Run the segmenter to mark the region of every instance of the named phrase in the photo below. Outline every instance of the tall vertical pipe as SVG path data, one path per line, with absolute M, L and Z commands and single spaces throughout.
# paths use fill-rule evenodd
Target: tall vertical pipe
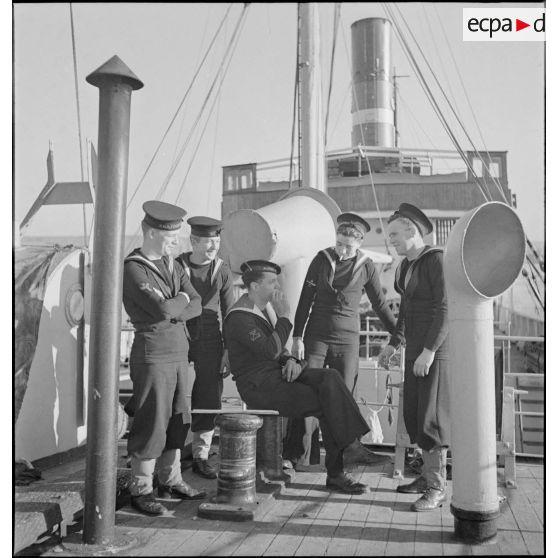
M 496 535 L 499 506 L 497 491 L 496 419 L 494 365 L 493 299 L 509 288 L 522 270 L 525 254 L 525 238 L 521 223 L 515 212 L 508 205 L 497 202 L 488 202 L 466 213 L 454 226 L 449 237 L 444 258 L 444 269 L 448 299 L 449 337 L 449 369 L 451 373 L 450 403 L 451 421 L 452 478 L 453 486 L 451 509 L 455 519 L 455 536 L 473 542 L 485 542 Z
M 114 56 L 85 79 L 99 89 L 99 124 L 98 137 L 99 159 L 98 183 L 96 187 L 95 226 L 93 255 L 89 374 L 85 499 L 83 540 L 86 544 L 109 544 L 114 538 L 117 455 L 117 418 L 119 363 L 126 197 L 129 150 L 130 108 L 132 90 L 140 89 L 144 85 L 118 57 Z
M 366 18 L 355 22 L 351 25 L 352 37 L 352 80 L 353 86 L 352 109 L 352 146 L 364 145 L 368 146 L 395 147 L 394 98 L 394 87 L 391 72 L 391 22 L 383 18 Z
M 325 144 L 321 86 L 319 21 L 318 10 L 318 3 L 298 3 L 300 23 L 300 51 L 299 70 L 301 93 L 300 103 L 301 121 L 301 158 L 300 165 L 302 186 L 316 189 L 326 192 L 325 165 Z

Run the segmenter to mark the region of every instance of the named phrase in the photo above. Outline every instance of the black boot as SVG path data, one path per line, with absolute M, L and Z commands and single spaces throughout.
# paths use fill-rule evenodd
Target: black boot
M 417 494 L 426 492 L 427 487 L 427 483 L 424 477 L 420 476 L 410 483 L 401 485 L 397 487 L 396 491 L 400 493 Z
M 196 500 L 206 498 L 206 492 L 197 490 L 183 481 L 172 486 L 166 485 L 159 485 L 158 490 L 159 498 L 168 499 Z
M 362 483 L 358 482 L 345 472 L 344 472 L 339 475 L 334 477 L 328 475 L 326 481 L 326 486 L 330 489 L 352 494 L 361 494 L 369 492 L 369 487 Z
M 142 513 L 149 515 L 162 515 L 168 512 L 167 508 L 155 500 L 153 492 L 148 494 L 144 494 L 136 496 L 131 496 L 131 503 L 132 507 L 136 509 Z
M 217 478 L 217 472 L 215 468 L 210 465 L 207 459 L 202 459 L 196 458 L 193 462 L 192 467 L 192 471 L 200 476 L 205 477 L 203 478 L 213 479 Z
M 426 492 L 415 502 L 411 506 L 412 511 L 420 512 L 427 511 L 431 511 L 441 507 L 446 500 L 446 491 L 443 489 L 427 488 Z

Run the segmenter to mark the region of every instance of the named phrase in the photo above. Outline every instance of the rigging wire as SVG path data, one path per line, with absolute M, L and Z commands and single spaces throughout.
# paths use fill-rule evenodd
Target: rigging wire
M 225 51 L 225 55 L 220 64 L 217 72 L 208 92 L 207 93 L 201 108 L 189 133 L 181 148 L 180 153 L 173 163 L 169 172 L 160 190 L 160 196 L 164 193 L 190 141 L 202 117 L 206 107 L 210 99 L 226 64 L 228 69 L 234 49 L 233 44 L 236 46 L 235 42 L 238 36 L 242 24 L 245 19 L 247 5 L 245 5 Z M 217 86 L 220 90 L 221 85 Z
M 84 182 L 84 165 L 83 158 L 82 137 L 81 122 L 79 97 L 78 76 L 77 60 L 75 36 L 73 13 L 72 3 L 69 3 L 71 34 L 73 63 L 75 90 L 77 117 L 78 136 L 80 159 L 80 163 L 81 181 Z M 85 203 L 82 204 L 83 224 L 84 245 L 88 245 L 87 236 L 87 224 Z
M 213 146 L 211 161 L 210 166 L 210 174 L 208 183 L 207 194 L 207 199 L 206 214 L 209 214 L 210 210 L 211 196 L 211 188 L 213 177 L 215 161 L 216 149 L 217 141 L 219 126 L 219 122 L 221 102 L 221 98 L 219 94 L 215 122 L 215 126 Z
M 430 89 L 411 51 L 395 18 L 393 13 L 387 4 L 383 3 L 384 10 L 388 13 L 393 21 L 399 39 L 402 44 L 407 55 L 428 97 L 438 114 L 439 118 L 443 119 L 446 129 L 453 141 L 455 137 L 449 128 L 440 108 L 436 102 Z M 510 205 L 505 195 L 500 182 L 493 177 L 486 163 L 474 145 L 463 124 L 455 111 L 431 67 L 407 22 L 398 7 L 396 6 L 401 18 L 419 50 L 451 110 L 455 116 L 476 153 L 479 157 L 483 167 L 489 171 L 488 174 L 492 179 L 503 199 L 506 204 Z M 454 143 L 471 172 L 483 194 L 488 201 L 486 193 L 482 187 L 478 177 L 465 157 L 459 145 L 455 139 Z M 535 284 L 533 275 L 533 280 L 527 275 L 528 282 L 534 296 L 542 307 L 542 301 Z M 528 257 L 527 262 L 529 267 L 534 268 L 533 263 Z M 485 180 L 485 187 L 490 195 L 488 187 Z
M 432 28 L 429 17 L 427 13 L 425 3 L 421 1 L 421 5 L 423 16 L 427 26 L 434 52 L 438 60 L 439 66 L 444 77 L 450 95 L 457 112 L 459 115 L 461 117 L 455 95 L 453 91 L 451 86 L 451 82 L 445 70 L 445 66 L 442 60 L 441 54 L 441 49 L 437 48 L 436 43 L 435 35 Z
M 249 4 L 244 4 L 243 10 L 238 20 L 226 50 L 226 54 L 221 63 L 209 91 L 199 112 L 195 122 L 191 128 L 188 136 L 182 146 L 180 154 L 175 160 L 172 167 L 157 194 L 155 199 L 160 199 L 167 189 L 170 179 L 174 173 L 195 130 L 201 118 L 209 100 L 226 59 L 231 51 L 231 45 L 235 39 L 241 23 L 244 20 Z M 136 229 L 128 244 L 128 250 L 140 231 L 141 224 Z M 199 70 L 196 73 L 181 103 L 181 106 L 191 88 Z M 218 31 L 214 36 L 204 58 L 204 62 L 211 47 L 214 43 L 217 36 Z M 180 109 L 179 107 L 164 136 L 166 136 Z M 156 152 L 149 165 L 150 167 L 157 153 Z M 220 29 L 225 20 L 223 19 L 219 28 Z M 158 145 L 157 152 L 160 148 L 162 142 Z M 142 180 L 148 172 L 146 171 Z
M 493 162 L 482 133 L 481 129 L 471 102 L 460 71 L 451 46 L 445 31 L 445 27 L 442 23 L 439 13 L 435 4 L 433 4 L 433 8 L 439 22 L 444 38 L 447 47 L 453 63 L 469 108 L 478 133 L 485 152 L 487 155 L 489 163 Z M 499 180 L 496 176 L 496 179 L 499 183 Z
M 466 154 L 461 147 L 457 139 L 451 129 L 432 93 L 408 44 L 404 37 L 402 32 L 391 9 L 386 3 L 381 3 L 384 9 L 393 22 L 396 34 L 411 65 L 423 89 L 442 125 L 455 147 L 459 153 L 477 184 L 485 201 L 491 200 L 490 192 L 485 191 Z
M 388 237 L 385 228 L 381 214 L 371 167 L 368 154 L 364 152 L 363 148 L 360 144 L 358 147 L 360 157 L 363 157 L 366 161 L 371 184 L 373 197 L 381 229 L 387 255 L 390 255 L 389 246 L 387 241 Z M 350 68 L 350 60 L 347 43 L 343 26 L 341 25 L 343 41 L 348 62 Z M 359 111 L 358 100 L 351 78 L 351 88 L 353 95 L 353 100 L 356 111 Z M 364 130 L 361 122 L 359 120 L 359 125 L 361 136 L 361 140 L 364 141 Z
M 210 16 L 212 10 L 210 8 L 206 13 L 204 28 L 197 57 L 196 64 L 199 64 L 200 59 L 202 55 L 202 49 L 206 38 Z M 173 159 L 176 157 L 180 140 L 184 126 L 185 121 L 187 112 L 186 107 L 184 111 L 183 111 L 179 129 L 176 139 L 174 150 L 172 157 Z M 226 34 L 226 28 L 225 31 Z
M 328 93 L 326 109 L 326 115 L 324 129 L 324 136 L 325 146 L 327 146 L 327 136 L 330 108 L 331 97 L 332 91 L 333 75 L 335 55 L 337 34 L 338 32 L 341 4 L 336 2 L 334 5 L 334 13 L 333 32 L 332 47 L 330 67 Z
M 223 17 L 205 53 L 203 58 L 198 66 L 186 91 L 162 138 L 155 151 L 143 174 L 127 204 L 128 209 L 137 194 L 164 142 L 184 103 L 185 102 L 206 59 L 212 49 L 233 5 L 233 3 L 231 3 Z
M 436 15 L 442 31 L 446 45 L 450 54 L 466 100 L 478 133 L 480 138 L 490 165 L 493 163 L 491 155 L 487 148 L 481 129 L 471 102 L 460 71 L 459 72 L 459 67 L 455 58 L 443 24 L 437 8 L 434 3 L 433 8 Z M 533 245 L 527 237 L 526 239 L 528 248 L 532 251 L 539 266 L 542 270 L 543 264 Z M 499 177 L 495 177 L 499 185 L 500 185 Z M 535 268 L 538 274 L 539 270 L 535 264 Z
M 237 29 L 238 31 L 235 36 L 233 45 L 229 44 L 226 50 L 225 60 L 228 55 L 228 59 L 224 68 L 221 72 L 220 80 L 217 91 L 213 98 L 213 101 L 211 106 L 204 126 L 201 133 L 194 151 L 191 158 L 190 164 L 185 175 L 175 201 L 176 204 L 186 184 L 186 181 L 192 167 L 194 161 L 212 114 L 214 108 L 217 102 L 220 98 L 220 92 L 234 53 L 240 37 L 240 32 L 245 19 L 242 19 L 241 24 Z
M 465 135 L 469 141 L 475 153 L 479 158 L 483 166 L 488 172 L 488 176 L 492 178 L 492 180 L 496 186 L 498 192 L 501 196 L 504 202 L 509 205 L 507 198 L 500 183 L 496 181 L 490 172 L 490 170 L 483 158 L 477 150 L 473 141 L 466 129 L 462 121 L 448 97 L 425 54 L 417 40 L 412 30 L 408 24 L 399 7 L 396 4 L 395 7 L 420 53 L 432 75 L 445 100 Z M 486 189 L 489 191 L 486 183 L 486 179 L 483 174 Z

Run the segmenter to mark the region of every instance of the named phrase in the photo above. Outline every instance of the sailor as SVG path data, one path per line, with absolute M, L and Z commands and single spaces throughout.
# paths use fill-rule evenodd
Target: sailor
M 198 216 L 189 218 L 187 222 L 191 227 L 191 237 L 192 251 L 180 255 L 177 259 L 184 267 L 190 278 L 191 283 L 201 297 L 202 307 L 202 314 L 188 321 L 187 325 L 190 336 L 189 360 L 194 363 L 195 377 L 192 392 L 192 409 L 220 409 L 223 386 L 223 378 L 228 375 L 227 356 L 223 346 L 219 315 L 225 316 L 234 302 L 233 279 L 229 267 L 217 255 L 220 245 L 221 221 L 209 217 Z M 208 462 L 209 453 L 213 436 L 215 415 L 197 414 L 193 413 L 191 429 L 193 434 L 192 446 L 193 460 L 192 470 L 200 476 L 213 479 L 217 477 L 217 471 Z
M 404 384 L 404 420 L 411 442 L 416 444 L 422 449 L 423 465 L 421 476 L 409 484 L 399 485 L 397 492 L 423 494 L 412 506 L 413 511 L 428 511 L 438 508 L 446 498 L 446 456 L 450 438 L 448 349 L 447 336 L 448 331 L 447 302 L 443 270 L 443 250 L 425 245 L 424 237 L 433 230 L 432 223 L 420 209 L 408 203 L 402 203 L 399 208 L 388 220 L 389 239 L 399 255 L 404 256 L 396 271 L 395 288 L 402 296 L 401 305 L 396 329 L 389 343 L 380 353 L 380 363 L 387 368 L 391 357 L 404 336 L 406 342 Z
M 145 216 L 142 222 L 143 247 L 133 250 L 124 261 L 123 296 L 124 307 L 134 327 L 135 333 L 130 356 L 130 375 L 133 385 L 133 421 L 128 440 L 128 453 L 131 457 L 132 481 L 130 490 L 132 506 L 145 514 L 160 515 L 168 510 L 155 499 L 153 493 L 153 475 L 157 464 L 159 485 L 158 492 L 159 498 L 202 499 L 206 494 L 193 488 L 182 480 L 180 462 L 180 450 L 184 445 L 188 429 L 187 419 L 188 411 L 187 394 L 188 344 L 185 322 L 201 313 L 201 300 L 181 265 L 176 264 L 171 254 L 177 246 L 179 233 L 185 212 L 182 208 L 159 201 L 147 201 L 143 206 Z
M 366 220 L 354 213 L 342 213 L 337 219 L 336 245 L 320 251 L 311 262 L 305 279 L 295 315 L 292 351 L 297 358 L 307 358 L 310 367 L 322 367 L 328 365 L 341 373 L 348 389 L 355 395 L 359 362 L 359 340 L 360 322 L 359 309 L 362 293 L 366 292 L 374 310 L 387 330 L 393 332 L 396 321 L 384 296 L 375 266 L 371 259 L 359 250 L 365 235 L 371 229 Z M 304 427 L 299 421 L 290 422 L 285 456 L 303 466 L 311 464 L 311 454 L 316 451 L 309 445 L 315 424 L 308 418 Z M 356 443 L 346 451 L 346 462 L 372 464 L 387 462 L 389 458 L 369 451 L 361 443 Z
M 237 385 L 239 393 L 249 409 L 275 409 L 284 417 L 316 416 L 319 420 L 326 452 L 327 488 L 348 493 L 367 493 L 368 487 L 344 472 L 343 449 L 370 430 L 339 373 L 333 368 L 309 368 L 305 362 L 295 358 L 284 348 L 293 326 L 288 318 L 289 305 L 284 295 L 278 288 L 279 266 L 269 261 L 255 260 L 243 263 L 241 267 L 242 280 L 248 291 L 233 306 L 224 320 L 224 331 L 225 343 L 228 349 L 232 375 Z

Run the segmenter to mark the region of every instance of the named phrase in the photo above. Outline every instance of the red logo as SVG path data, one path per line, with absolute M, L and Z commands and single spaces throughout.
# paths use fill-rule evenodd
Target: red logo
M 530 24 L 525 22 L 521 20 L 516 18 L 515 22 L 516 32 L 524 29 L 531 26 L 530 25 Z

